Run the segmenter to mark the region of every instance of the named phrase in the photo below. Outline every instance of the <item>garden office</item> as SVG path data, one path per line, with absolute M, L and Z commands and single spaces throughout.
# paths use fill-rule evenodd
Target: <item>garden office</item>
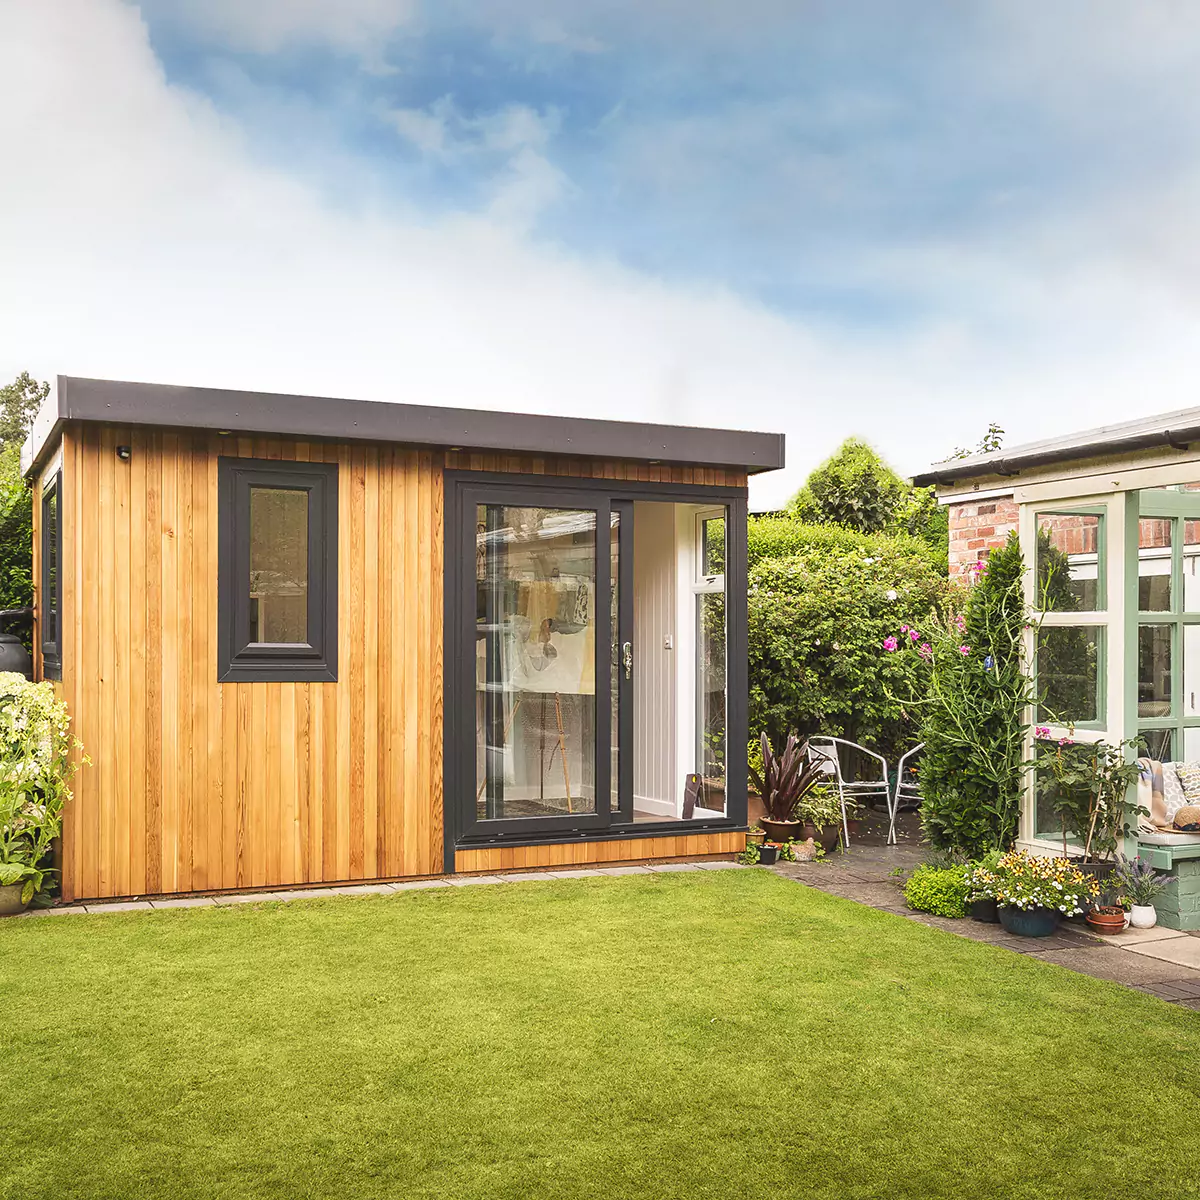
M 746 844 L 746 476 L 783 466 L 783 435 L 60 377 L 26 444 L 25 471 L 35 487 L 35 677 L 54 679 L 92 764 L 78 773 L 62 836 L 62 894 L 67 900 L 391 879 L 483 870 L 738 853 Z
M 963 574 L 1016 531 L 1027 563 L 1026 598 L 1030 611 L 1025 660 L 1031 663 L 1038 703 L 1028 749 L 1032 756 L 1035 737 L 1121 744 L 1140 738 L 1145 761 L 1138 799 L 1148 812 L 1134 818 L 1124 850 L 1172 873 L 1171 891 L 1158 906 L 1164 924 L 1183 929 L 1200 929 L 1200 831 L 1180 809 L 1200 802 L 1200 794 L 1187 795 L 1188 772 L 1176 767 L 1200 761 L 1200 409 L 1191 409 L 939 464 L 913 482 L 935 486 L 950 515 L 951 573 Z M 1042 854 L 1062 850 L 1059 823 L 1032 775 L 1027 776 L 1018 839 L 1021 848 Z

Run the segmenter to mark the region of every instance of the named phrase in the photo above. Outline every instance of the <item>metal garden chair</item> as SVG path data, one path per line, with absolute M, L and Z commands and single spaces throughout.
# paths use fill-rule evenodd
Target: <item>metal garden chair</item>
M 896 844 L 895 822 L 902 804 L 911 803 L 918 806 L 921 798 L 916 772 L 908 766 L 909 760 L 923 750 L 924 743 L 919 743 L 907 752 L 900 758 L 895 779 L 894 791 L 889 803 L 889 814 L 890 820 L 887 844 L 892 845 Z M 906 766 L 910 776 L 906 782 L 905 776 Z
M 890 814 L 892 801 L 887 762 L 883 756 L 849 740 L 838 737 L 829 736 L 810 738 L 810 746 L 827 757 L 830 764 L 829 773 L 833 775 L 838 791 L 843 823 L 844 845 L 849 846 L 850 842 L 848 826 L 847 801 L 856 805 L 861 802 L 882 799 Z M 872 775 L 860 779 L 855 772 L 852 778 L 847 778 L 850 753 L 861 754 L 873 767 L 878 764 L 880 773 L 878 779 Z

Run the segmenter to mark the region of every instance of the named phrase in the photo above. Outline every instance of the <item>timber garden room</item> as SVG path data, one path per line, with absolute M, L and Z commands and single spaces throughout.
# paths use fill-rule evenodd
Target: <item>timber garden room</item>
M 60 850 L 64 900 L 363 882 L 478 871 L 730 854 L 744 848 L 746 824 L 746 476 L 783 466 L 782 435 L 60 377 L 26 444 L 26 474 L 35 487 L 35 677 L 57 680 L 88 761 L 76 775 Z

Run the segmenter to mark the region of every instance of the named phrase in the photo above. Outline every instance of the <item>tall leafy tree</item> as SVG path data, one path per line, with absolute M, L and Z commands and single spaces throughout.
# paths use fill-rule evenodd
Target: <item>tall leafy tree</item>
M 0 388 L 0 608 L 19 608 L 32 604 L 32 493 L 20 472 L 20 449 L 38 409 L 49 393 L 49 383 L 36 381 L 26 372 L 22 372 L 12 383 Z

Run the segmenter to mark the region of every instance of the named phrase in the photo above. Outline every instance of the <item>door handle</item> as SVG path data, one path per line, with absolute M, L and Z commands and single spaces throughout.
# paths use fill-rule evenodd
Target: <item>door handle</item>
M 633 661 L 632 642 L 626 641 L 623 645 L 623 662 L 625 673 L 625 677 L 627 680 L 631 679 Z

